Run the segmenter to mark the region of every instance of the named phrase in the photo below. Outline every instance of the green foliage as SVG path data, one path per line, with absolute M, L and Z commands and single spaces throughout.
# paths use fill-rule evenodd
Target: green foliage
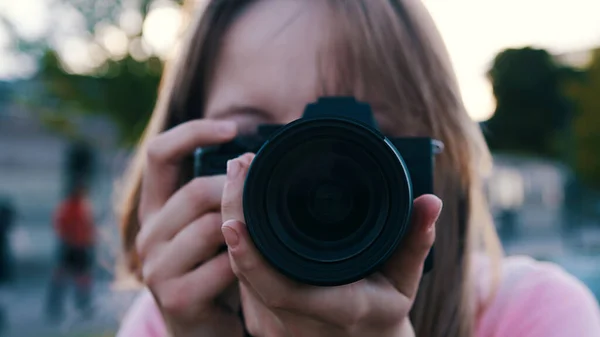
M 121 143 L 125 145 L 131 145 L 138 139 L 147 123 L 157 96 L 157 90 L 162 70 L 162 62 L 156 58 L 151 58 L 143 62 L 137 61 L 129 56 L 119 61 L 110 60 L 100 68 L 93 75 L 84 75 L 70 74 L 61 66 L 60 61 L 53 51 L 48 51 L 42 59 L 39 77 L 50 95 L 59 99 L 56 109 L 62 113 L 49 119 L 62 130 L 72 133 L 76 131 L 69 123 L 69 114 L 98 114 L 106 116 L 113 121 L 118 129 Z
M 600 188 L 600 110 L 600 48 L 593 53 L 592 63 L 583 70 L 577 70 L 558 64 L 553 56 L 543 50 L 525 48 L 506 50 L 497 55 L 489 72 L 497 102 L 496 114 L 485 124 L 486 137 L 491 148 L 496 151 L 516 153 L 554 158 L 562 161 L 571 166 L 580 181 L 587 186 L 594 188 Z
M 75 121 L 82 115 L 98 115 L 107 117 L 117 126 L 120 145 L 131 146 L 138 140 L 147 123 L 156 100 L 159 82 L 163 67 L 162 61 L 154 56 L 140 62 L 129 55 L 118 60 L 108 58 L 106 62 L 87 74 L 72 74 L 63 64 L 57 53 L 44 37 L 39 41 L 26 41 L 20 38 L 0 13 L 0 21 L 4 22 L 16 41 L 16 48 L 31 55 L 39 56 L 39 71 L 33 80 L 43 82 L 43 91 L 20 101 L 29 109 L 37 113 L 42 122 L 51 129 L 76 141 L 85 141 L 87 136 L 77 129 Z M 126 9 L 131 10 L 131 4 L 137 4 L 136 9 L 144 20 L 155 0 L 141 0 L 133 3 L 127 0 L 51 0 L 56 4 L 66 4 L 81 13 L 85 19 L 85 26 L 92 37 L 99 23 L 118 24 L 121 15 Z M 184 0 L 168 0 L 181 5 Z M 130 39 L 137 38 L 131 35 Z
M 506 50 L 497 55 L 488 74 L 492 82 L 493 89 L 497 102 L 495 114 L 485 125 L 486 137 L 491 148 L 496 150 L 553 157 L 561 156 L 561 150 L 558 144 L 571 116 L 571 108 L 561 91 L 561 83 L 565 78 L 570 76 L 571 72 L 555 63 L 552 56 L 545 50 L 528 48 Z
M 572 99 L 578 112 L 573 121 L 572 129 L 573 133 L 573 145 L 574 168 L 582 182 L 595 188 L 600 188 L 600 86 L 600 49 L 594 51 L 592 61 L 589 66 L 585 68 L 585 76 L 583 80 L 575 81 L 569 81 L 565 86 L 565 91 L 570 99 Z

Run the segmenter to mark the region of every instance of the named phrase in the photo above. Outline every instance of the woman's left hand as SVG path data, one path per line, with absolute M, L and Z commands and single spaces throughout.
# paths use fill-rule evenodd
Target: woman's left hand
M 349 336 L 407 337 L 415 335 L 408 316 L 419 286 L 425 259 L 435 239 L 435 225 L 442 206 L 441 200 L 431 194 L 415 199 L 410 232 L 394 254 L 381 271 L 355 283 L 334 287 L 318 287 L 302 284 L 283 276 L 265 261 L 252 242 L 245 226 L 242 205 L 242 195 L 245 177 L 253 155 L 245 155 L 228 163 L 227 182 L 224 189 L 222 204 L 223 234 L 228 245 L 231 264 L 246 294 L 243 299 L 246 316 L 256 314 L 254 319 L 266 318 L 265 324 L 254 324 L 250 332 L 258 336 L 291 335 L 296 337 L 307 336 L 316 337 Z M 254 313 L 245 306 L 257 308 Z

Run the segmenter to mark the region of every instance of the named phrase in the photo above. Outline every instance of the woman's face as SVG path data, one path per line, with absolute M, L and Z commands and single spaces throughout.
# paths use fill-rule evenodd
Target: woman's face
M 320 64 L 323 49 L 328 42 L 328 11 L 320 1 L 262 0 L 250 6 L 233 24 L 225 36 L 218 58 L 214 75 L 208 92 L 204 117 L 212 119 L 224 119 L 235 120 L 238 124 L 241 132 L 252 132 L 258 124 L 265 123 L 284 124 L 300 118 L 307 103 L 314 102 L 334 80 Z M 386 133 L 385 115 L 373 111 L 382 129 Z M 368 97 L 361 97 L 357 94 L 357 98 L 371 103 Z

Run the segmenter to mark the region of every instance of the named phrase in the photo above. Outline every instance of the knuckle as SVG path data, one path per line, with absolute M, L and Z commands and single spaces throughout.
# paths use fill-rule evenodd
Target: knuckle
M 247 324 L 247 328 L 248 332 L 251 336 L 260 337 L 275 337 L 286 336 L 283 334 L 278 334 L 274 331 L 271 330 L 265 326 L 265 323 L 254 322 L 250 324 Z
M 239 192 L 240 185 L 239 187 L 236 182 L 228 180 L 224 183 L 223 192 L 224 190 L 223 197 L 223 206 L 225 207 L 229 207 L 233 205 L 235 200 L 235 196 L 237 192 Z
M 355 300 L 355 304 L 352 306 L 347 308 L 344 313 L 340 317 L 340 325 L 347 328 L 352 329 L 362 323 L 366 319 L 369 314 L 370 310 L 368 303 L 367 295 L 363 292 L 358 291 L 358 289 L 352 295 Z
M 138 255 L 141 259 L 144 259 L 147 254 L 148 249 L 147 236 L 147 232 L 142 229 L 138 234 L 135 239 L 135 245 L 136 251 Z
M 146 155 L 147 159 L 151 162 L 160 162 L 164 156 L 164 150 L 162 144 L 162 139 L 160 135 L 155 137 L 148 140 L 148 142 L 146 150 Z
M 224 192 L 222 196 L 221 205 L 221 211 L 226 214 L 230 213 L 234 208 L 233 203 L 231 199 L 230 193 L 225 191 L 228 191 L 228 187 L 226 186 L 230 183 L 226 183 L 225 188 L 224 186 Z
M 224 198 L 223 199 L 221 205 L 221 212 L 228 215 L 234 212 L 235 210 L 232 204 Z
M 264 300 L 265 300 L 265 305 L 271 309 L 274 310 L 283 310 L 288 309 L 289 303 L 288 297 L 284 294 L 280 292 L 273 292 L 270 296 L 266 296 Z
M 189 247 L 195 247 L 199 251 L 204 251 L 208 249 L 216 249 L 218 245 L 225 241 L 219 229 L 221 227 L 212 223 L 208 223 L 203 221 L 196 221 L 190 225 L 189 229 L 186 234 L 182 238 L 180 242 L 182 246 Z
M 223 241 L 223 236 L 221 230 L 222 223 L 220 214 L 214 214 L 210 214 L 205 216 L 205 218 L 195 225 L 197 226 L 196 233 L 197 231 L 196 239 L 204 240 L 202 242 L 211 243 L 219 242 Z
M 426 250 L 429 251 L 431 247 L 435 244 L 436 238 L 436 232 L 434 231 L 430 237 L 426 240 L 427 245 Z
M 180 289 L 176 287 L 171 287 L 164 289 L 166 290 L 163 294 L 163 296 L 160 301 L 162 309 L 167 313 L 171 315 L 180 316 L 189 310 L 190 304 L 189 296 L 185 294 L 185 292 Z
M 368 310 L 367 306 L 362 304 L 358 304 L 354 309 L 350 311 L 350 316 L 349 314 L 347 324 L 350 328 L 351 327 L 357 326 L 362 323 L 367 316 L 369 311 Z
M 248 332 L 251 336 L 264 336 L 263 332 L 261 328 L 261 324 L 256 316 L 255 310 L 245 313 L 244 314 L 245 321 Z M 263 324 L 264 326 L 264 321 Z
M 156 288 L 161 284 L 161 280 L 160 269 L 155 267 L 153 263 L 145 262 L 142 267 L 142 278 L 145 285 L 152 289 Z
M 240 281 L 244 282 L 244 277 L 243 273 L 240 268 L 239 268 L 237 263 L 231 263 L 231 269 L 234 274 L 239 278 L 240 278 Z
M 248 332 L 251 336 L 262 336 L 262 332 L 260 328 L 260 325 L 253 320 L 246 323 Z
M 206 215 L 206 224 L 211 228 L 215 228 L 219 230 L 220 233 L 220 227 L 222 223 L 222 217 L 220 213 L 213 212 Z
M 428 235 L 417 243 L 415 243 L 415 249 L 414 247 L 415 252 L 419 255 L 426 255 L 434 244 L 436 236 L 435 235 L 435 230 L 434 232 Z
M 245 254 L 239 251 L 237 252 L 232 252 L 236 260 L 236 264 L 240 272 L 246 274 L 253 274 L 257 272 L 259 268 L 259 263 L 256 258 L 255 258 L 249 254 Z
M 191 181 L 185 188 L 185 193 L 187 197 L 191 200 L 195 202 L 201 202 L 207 200 L 209 197 L 210 190 L 207 183 L 208 178 L 204 177 L 199 177 L 201 178 L 196 178 Z
M 191 287 L 181 282 L 170 282 L 164 286 L 160 302 L 160 306 L 164 313 L 170 316 L 179 318 L 190 321 L 205 321 L 209 319 L 210 315 L 209 306 L 196 296 L 190 295 L 191 291 Z
M 148 221 L 153 215 L 154 211 L 150 210 L 145 200 L 147 192 L 145 191 L 144 190 L 144 183 L 142 183 L 142 190 L 140 196 L 140 200 L 137 209 L 137 221 L 140 227 L 144 227 L 145 225 Z M 146 179 L 144 176 L 142 179 Z
M 137 254 L 143 259 L 148 253 L 151 248 L 152 243 L 150 238 L 152 229 L 153 227 L 151 223 L 151 219 L 149 216 L 145 223 L 141 226 L 140 230 L 136 236 L 135 241 L 135 246 Z
M 415 250 L 413 254 L 413 258 L 417 261 L 423 262 L 427 256 L 431 249 L 433 245 L 433 240 L 427 240 Z

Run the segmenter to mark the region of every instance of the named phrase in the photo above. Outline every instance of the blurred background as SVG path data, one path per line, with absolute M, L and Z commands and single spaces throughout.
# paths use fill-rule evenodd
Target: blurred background
M 136 293 L 125 284 L 113 283 L 119 247 L 118 231 L 113 212 L 113 197 L 121 174 L 154 105 L 163 65 L 178 49 L 178 40 L 191 15 L 202 8 L 203 1 L 143 0 L 0 0 L 0 336 L 58 336 L 97 337 L 114 335 L 118 322 Z M 480 123 L 495 157 L 495 170 L 486 187 L 490 203 L 505 249 L 510 254 L 528 254 L 537 258 L 557 262 L 588 285 L 600 299 L 600 94 L 600 1 L 589 0 L 424 0 L 441 30 L 456 69 L 465 102 L 472 118 Z M 66 298 L 62 320 L 56 320 L 61 293 L 60 271 L 55 267 L 57 238 L 65 234 L 55 227 L 55 214 L 88 216 L 97 236 L 92 272 L 64 294 L 75 293 L 76 301 Z M 88 200 L 86 214 L 73 211 L 75 195 Z M 84 311 L 86 296 L 92 298 L 93 310 Z

